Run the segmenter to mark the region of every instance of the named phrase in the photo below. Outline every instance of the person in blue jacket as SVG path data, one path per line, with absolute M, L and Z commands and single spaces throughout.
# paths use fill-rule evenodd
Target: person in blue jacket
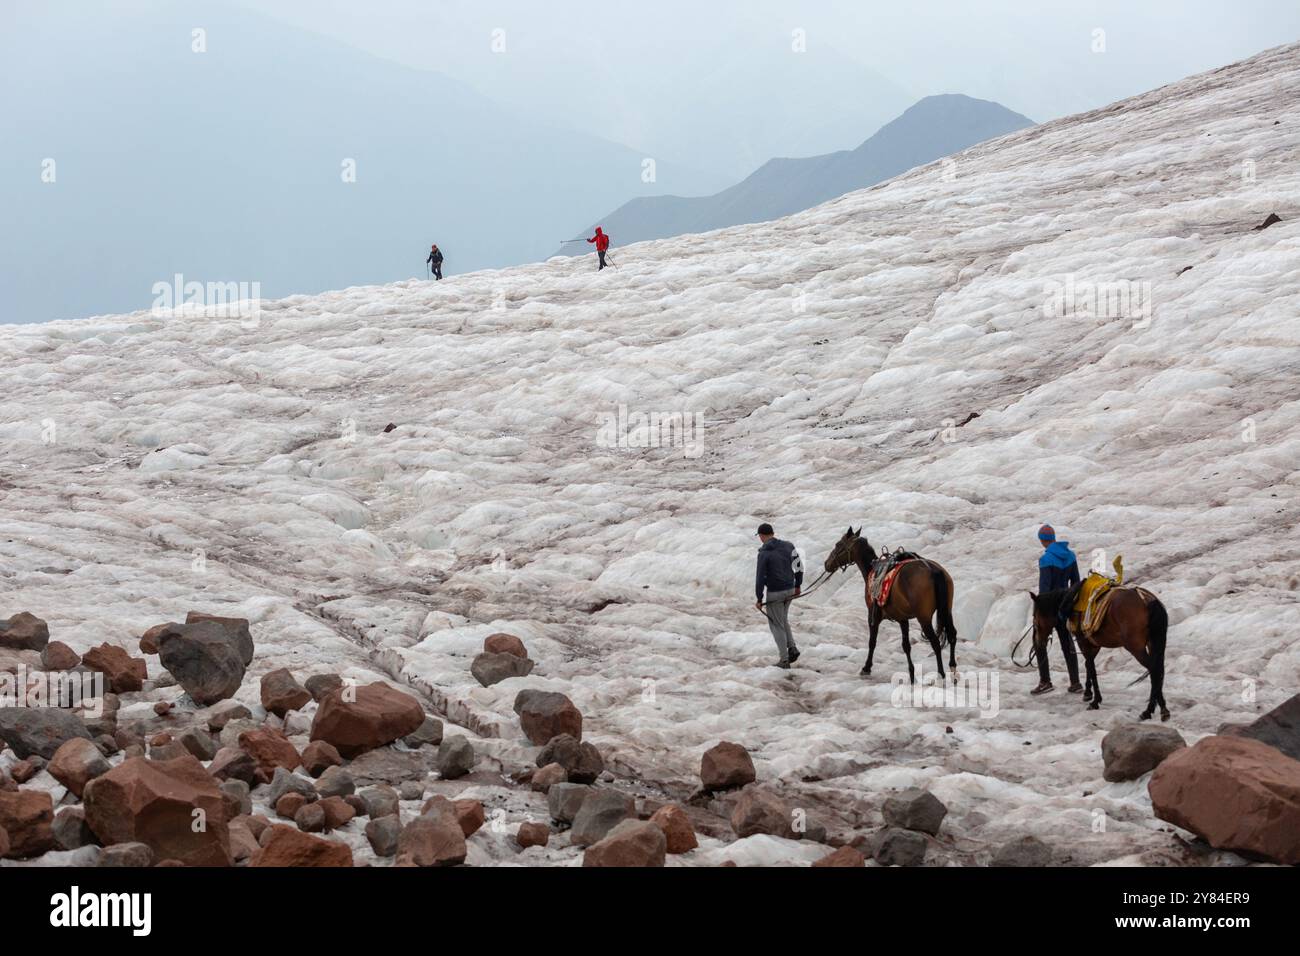
M 1044 549 L 1039 561 L 1039 594 L 1075 589 L 1081 580 L 1076 557 L 1068 542 L 1058 541 L 1053 527 L 1045 524 L 1039 529 L 1038 538 Z M 1077 657 L 1073 640 L 1067 629 L 1065 620 L 1071 601 L 1062 605 L 1064 614 L 1056 621 L 1056 630 L 1062 649 L 1071 683 L 1069 693 L 1081 693 L 1084 688 L 1079 681 Z M 1031 693 L 1039 696 L 1052 690 L 1046 643 L 1037 653 L 1040 683 Z

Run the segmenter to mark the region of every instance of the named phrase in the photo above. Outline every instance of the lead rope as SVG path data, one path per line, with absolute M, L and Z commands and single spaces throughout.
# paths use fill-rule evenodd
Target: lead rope
M 1011 653 L 1011 659 L 1014 666 L 1021 669 L 1029 669 L 1036 664 L 1032 653 L 1023 664 L 1016 660 L 1016 654 L 1024 640 L 1030 636 L 1035 626 L 1031 623 L 1013 647 Z
M 808 596 L 827 581 L 834 575 L 833 571 L 830 572 L 824 571 L 812 584 L 807 590 L 802 590 L 800 594 L 791 597 L 779 602 L 770 602 L 764 601 L 759 609 L 762 614 L 771 622 L 772 619 L 765 609 L 771 603 L 777 603 L 788 604 L 797 599 Z

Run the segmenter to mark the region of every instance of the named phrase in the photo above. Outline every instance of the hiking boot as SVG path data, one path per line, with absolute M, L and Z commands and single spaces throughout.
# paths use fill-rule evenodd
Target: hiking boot
M 796 648 L 792 647 L 789 652 L 788 662 L 792 664 L 796 662 L 801 655 L 800 651 Z
M 1074 694 L 1082 693 L 1084 690 L 1084 686 L 1076 681 L 1069 686 L 1069 693 Z
M 1042 681 L 1036 688 L 1031 691 L 1031 695 L 1038 696 L 1053 691 L 1055 686 L 1049 681 Z

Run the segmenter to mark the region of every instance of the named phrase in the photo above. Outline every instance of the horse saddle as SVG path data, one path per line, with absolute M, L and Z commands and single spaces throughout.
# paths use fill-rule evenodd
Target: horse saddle
M 910 561 L 919 560 L 920 555 L 900 549 L 893 552 L 886 550 L 879 556 L 870 569 L 867 583 L 870 600 L 881 607 L 887 602 L 894 581 L 901 567 Z
M 1117 575 L 1113 578 L 1105 575 L 1099 571 L 1093 569 L 1080 585 L 1070 614 L 1077 623 L 1076 629 L 1079 635 L 1089 639 L 1100 626 L 1104 618 L 1115 589 L 1122 585 L 1124 574 L 1121 555 L 1112 563 Z

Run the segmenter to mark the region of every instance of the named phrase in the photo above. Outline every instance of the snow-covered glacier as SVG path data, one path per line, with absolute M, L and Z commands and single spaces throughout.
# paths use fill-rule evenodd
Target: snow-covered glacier
M 1122 553 L 1130 580 L 1156 591 L 1171 611 L 1166 698 L 1188 742 L 1266 711 L 1297 691 L 1300 655 L 1300 46 L 1291 46 L 1086 114 L 1035 126 L 782 221 L 613 249 L 615 267 L 597 274 L 590 258 L 219 308 L 184 308 L 0 329 L 0 617 L 29 609 L 78 652 L 107 640 L 132 648 L 144 629 L 196 609 L 251 618 L 259 654 L 239 699 L 257 705 L 256 676 L 278 667 L 403 681 L 503 767 L 532 761 L 511 705 L 521 687 L 559 689 L 574 699 L 610 769 L 639 792 L 682 799 L 697 786 L 701 752 L 724 739 L 746 745 L 762 779 L 840 833 L 877 826 L 888 791 L 924 784 L 948 805 L 949 862 L 987 862 L 989 848 L 1024 833 L 1042 836 L 1072 863 L 1185 861 L 1171 827 L 1153 818 L 1144 782 L 1104 782 L 1099 740 L 1116 720 L 1132 720 L 1147 700 L 1139 666 L 1121 651 L 1102 652 L 1100 712 L 1063 691 L 1031 699 L 1037 675 L 1011 664 L 1037 578 L 1037 526 L 1050 521 L 1086 563 Z M 840 574 L 791 612 L 803 658 L 787 673 L 753 601 L 754 527 L 763 520 L 800 547 L 812 574 L 850 523 L 878 546 L 907 546 L 943 563 L 954 576 L 959 666 L 990 693 L 982 706 L 920 706 L 896 687 L 905 664 L 894 624 L 883 626 L 873 678 L 859 678 L 867 637 L 861 577 Z M 675 863 L 806 862 L 818 855 L 801 842 L 702 836 L 702 848 Z M 538 663 L 532 675 L 481 688 L 468 669 L 488 633 L 518 634 Z M 519 858 L 487 829 L 471 848 L 471 862 L 578 862 L 562 841 Z M 541 797 L 523 793 L 500 804 L 525 816 Z

